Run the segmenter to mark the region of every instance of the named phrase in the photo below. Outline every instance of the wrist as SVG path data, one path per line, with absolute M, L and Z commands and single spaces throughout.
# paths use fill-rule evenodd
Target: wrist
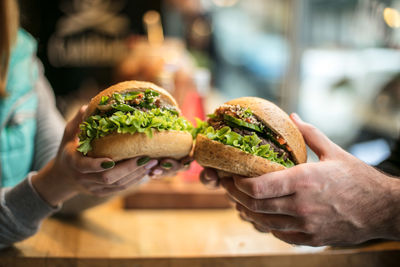
M 386 176 L 387 180 L 388 190 L 388 194 L 383 197 L 388 198 L 389 202 L 388 208 L 390 215 L 387 223 L 388 227 L 386 232 L 384 238 L 391 239 L 400 240 L 400 180 L 390 176 Z
M 35 189 L 40 196 L 50 205 L 54 207 L 67 200 L 71 198 L 77 194 L 77 189 L 66 180 L 68 179 L 63 179 L 60 174 L 58 174 L 55 166 L 54 165 L 54 160 L 52 160 L 42 169 L 35 175 L 31 179 L 32 184 Z

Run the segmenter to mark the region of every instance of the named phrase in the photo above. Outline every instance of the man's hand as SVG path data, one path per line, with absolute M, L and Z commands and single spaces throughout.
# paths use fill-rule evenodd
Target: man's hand
M 280 239 L 289 243 L 315 246 L 357 244 L 374 238 L 400 239 L 400 222 L 399 218 L 400 200 L 400 181 L 392 178 L 380 172 L 349 154 L 332 142 L 316 128 L 302 121 L 298 116 L 293 114 L 291 117 L 302 133 L 308 146 L 318 155 L 320 162 L 303 164 L 281 171 L 270 173 L 254 178 L 247 178 L 235 176 L 231 179 L 221 179 L 221 183 L 235 201 L 242 218 L 253 223 L 258 230 L 265 232 L 271 232 Z M 212 180 L 216 176 L 209 171 L 202 176 Z

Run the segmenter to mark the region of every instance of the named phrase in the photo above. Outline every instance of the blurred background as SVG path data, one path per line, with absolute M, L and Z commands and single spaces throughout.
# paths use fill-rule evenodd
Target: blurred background
M 129 79 L 150 80 L 170 90 L 178 100 L 186 116 L 191 120 L 195 117 L 204 118 L 204 113 L 211 113 L 216 106 L 230 99 L 242 96 L 259 96 L 275 102 L 287 112 L 297 112 L 305 120 L 314 124 L 337 143 L 369 164 L 376 164 L 387 156 L 394 141 L 400 133 L 400 0 L 159 0 L 21 0 L 23 27 L 39 40 L 39 56 L 44 65 L 45 72 L 55 92 L 59 108 L 67 118 L 82 104 L 99 91 L 116 82 Z M 316 160 L 312 154 L 310 160 Z

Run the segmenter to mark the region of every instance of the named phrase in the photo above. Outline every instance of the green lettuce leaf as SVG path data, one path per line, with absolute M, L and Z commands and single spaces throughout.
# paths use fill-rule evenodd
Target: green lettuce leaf
M 206 122 L 200 121 L 202 120 L 197 120 L 197 127 L 192 130 L 193 137 L 197 136 L 197 134 L 201 134 L 205 135 L 209 139 L 223 143 L 223 144 L 232 146 L 237 148 L 245 152 L 268 159 L 269 160 L 283 165 L 288 168 L 296 165 L 289 159 L 284 160 L 284 157 L 279 157 L 277 152 L 274 152 L 273 148 L 270 147 L 270 145 L 260 145 L 261 140 L 256 134 L 243 136 L 235 132 L 234 133 L 228 125 L 218 130 L 216 130 Z
M 116 111 L 110 116 L 105 116 L 95 115 L 90 117 L 80 125 L 79 144 L 78 151 L 79 151 L 86 155 L 92 148 L 91 145 L 91 141 L 96 138 L 100 138 L 113 133 L 125 133 L 134 134 L 138 132 L 140 133 L 144 133 L 150 137 L 152 137 L 154 130 L 162 131 L 167 130 L 186 131 L 190 132 L 193 130 L 193 126 L 187 120 L 182 117 L 180 117 L 173 111 L 164 109 L 154 108 L 147 112 L 145 112 L 135 109 L 133 111 L 125 112 L 126 107 L 121 105 L 117 107 L 124 111 Z

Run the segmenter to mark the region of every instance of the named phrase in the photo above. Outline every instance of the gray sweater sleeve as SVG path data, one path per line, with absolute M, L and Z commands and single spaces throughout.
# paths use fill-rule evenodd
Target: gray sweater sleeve
M 36 115 L 37 129 L 35 139 L 35 151 L 32 170 L 39 170 L 49 162 L 56 154 L 62 138 L 65 125 L 65 121 L 56 107 L 55 103 L 55 99 L 52 88 L 43 74 L 43 71 L 40 71 L 40 75 L 35 87 L 38 97 L 38 107 Z
M 49 216 L 61 207 L 53 208 L 40 197 L 31 184 L 31 176 L 35 174 L 35 172 L 31 172 L 26 179 L 17 185 L 11 188 L 0 188 L 0 249 L 7 247 L 16 242 L 20 241 L 29 237 L 36 233 L 43 219 Z

